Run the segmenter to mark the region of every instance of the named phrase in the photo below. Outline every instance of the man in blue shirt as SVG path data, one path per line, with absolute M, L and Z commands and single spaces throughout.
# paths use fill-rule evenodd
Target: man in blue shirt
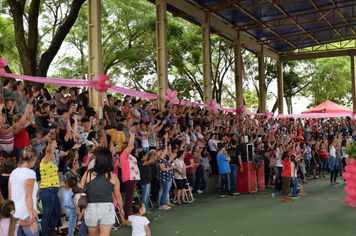
M 230 168 L 229 163 L 231 160 L 225 149 L 225 144 L 223 143 L 219 143 L 218 146 L 217 162 L 220 176 L 221 176 L 221 183 L 220 185 L 221 197 L 226 197 L 227 195 L 225 194 L 226 188 L 228 191 L 228 196 L 231 197 L 235 197 L 233 193 L 232 195 L 230 181 Z

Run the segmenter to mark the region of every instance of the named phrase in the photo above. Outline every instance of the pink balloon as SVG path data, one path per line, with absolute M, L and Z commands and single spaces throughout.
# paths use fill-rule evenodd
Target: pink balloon
M 349 180 L 352 179 L 353 175 L 349 172 L 344 172 L 342 176 L 345 180 Z
M 350 188 L 346 185 L 344 188 L 345 192 L 347 192 L 352 188 Z
M 356 189 L 356 182 L 352 180 L 348 180 L 347 182 L 347 186 L 352 189 Z
M 101 91 L 102 87 L 98 84 L 97 83 L 94 87 L 95 90 L 97 91 Z
M 171 98 L 176 98 L 178 94 L 178 92 L 177 91 L 173 91 L 170 95 Z
M 95 81 L 98 82 L 100 81 L 100 77 L 102 76 L 98 75 L 96 76 L 95 77 Z
M 347 203 L 351 203 L 355 201 L 356 199 L 356 198 L 352 198 L 348 196 L 347 197 L 346 195 L 345 200 Z
M 169 95 L 172 93 L 172 90 L 168 88 L 166 91 L 166 94 Z
M 2 59 L 1 57 L 1 62 L 5 65 L 3 66 L 7 66 L 9 62 L 9 60 L 8 59 L 3 57 Z
M 352 198 L 356 198 L 356 190 L 354 189 L 349 189 L 348 193 L 347 191 L 347 196 L 351 197 Z
M 170 101 L 171 99 L 169 95 L 166 95 L 165 98 L 166 101 Z
M 174 98 L 170 100 L 170 102 L 172 105 L 177 104 L 178 104 L 178 102 L 179 100 L 175 98 Z
M 349 166 L 348 171 L 351 173 L 356 174 L 356 166 L 354 165 L 348 165 L 345 167 Z
M 354 158 L 350 157 L 348 159 L 348 165 L 356 165 L 356 160 Z
M 5 74 L 6 72 L 5 71 L 2 67 L 0 70 L 0 76 L 6 75 Z
M 345 172 L 351 173 L 351 169 L 350 171 L 351 165 L 346 165 L 345 168 Z
M 98 83 L 98 85 L 102 87 L 105 86 L 105 81 L 104 80 L 100 80 Z
M 356 183 L 356 174 L 353 174 L 352 177 L 352 181 L 353 179 Z

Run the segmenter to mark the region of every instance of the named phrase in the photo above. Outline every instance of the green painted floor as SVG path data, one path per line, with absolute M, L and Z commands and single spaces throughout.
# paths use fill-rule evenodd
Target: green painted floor
M 292 235 L 315 236 L 343 236 L 356 235 L 356 208 L 350 208 L 344 200 L 345 194 L 344 185 L 341 178 L 338 179 L 341 184 L 338 186 L 329 186 L 328 178 L 321 179 L 308 179 L 309 184 L 303 186 L 308 195 L 303 196 L 291 203 L 282 202 L 280 194 L 272 198 L 270 188 L 257 193 L 251 194 L 242 194 L 234 198 L 220 198 L 217 189 L 206 193 L 194 195 L 197 200 L 193 204 L 186 206 L 176 206 L 168 211 L 159 210 L 155 208 L 152 214 L 147 216 L 150 221 L 150 228 L 153 236 L 166 236 L 173 235 L 196 236 L 216 235 L 247 236 L 267 236 L 272 235 L 277 236 Z M 117 231 L 111 233 L 111 235 L 127 236 L 131 235 L 131 227 L 120 227 Z

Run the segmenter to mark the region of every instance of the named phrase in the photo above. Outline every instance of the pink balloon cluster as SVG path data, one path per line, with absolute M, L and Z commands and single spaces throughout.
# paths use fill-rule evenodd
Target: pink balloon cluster
M 218 109 L 220 108 L 220 104 L 215 101 L 217 100 L 213 99 L 211 102 L 211 106 L 210 106 L 212 111 L 216 114 L 218 113 Z
M 0 58 L 0 76 L 6 75 L 4 74 L 6 73 L 4 67 L 8 65 L 9 61 L 7 58 L 1 57 Z
M 176 91 L 172 91 L 172 90 L 168 88 L 166 91 L 167 96 L 166 94 L 165 99 L 166 101 L 170 101 L 171 105 L 173 105 L 177 103 L 178 103 L 179 99 L 177 99 L 178 92 Z
M 345 168 L 345 172 L 343 173 L 343 177 L 346 181 L 347 183 L 344 189 L 345 190 L 347 194 L 345 198 L 345 200 L 348 204 L 349 202 L 349 206 L 356 207 L 356 162 L 354 158 L 349 157 L 348 160 L 349 161 L 346 167 Z
M 237 107 L 236 109 L 236 113 L 238 114 L 242 114 L 245 115 L 246 114 L 247 106 L 245 105 L 241 107 Z
M 110 78 L 108 76 L 104 75 L 97 75 L 95 78 L 95 80 L 97 83 L 94 87 L 96 91 L 107 91 L 109 87 L 110 88 L 112 87 L 112 83 L 110 82 Z
M 267 109 L 266 108 L 265 115 L 268 119 L 273 115 L 273 112 L 271 112 Z

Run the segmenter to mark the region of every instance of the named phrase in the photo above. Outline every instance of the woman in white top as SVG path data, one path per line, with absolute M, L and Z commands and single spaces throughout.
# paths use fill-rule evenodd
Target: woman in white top
M 276 158 L 275 175 L 275 187 L 277 191 L 278 182 L 281 178 L 281 174 L 283 169 L 282 158 L 283 150 L 283 146 L 282 144 L 278 144 L 277 150 L 276 153 Z
M 15 210 L 14 217 L 26 221 L 30 221 L 31 218 L 36 217 L 33 212 L 36 211 L 36 200 L 38 188 L 38 185 L 36 181 L 36 173 L 32 169 L 36 162 L 37 154 L 35 150 L 31 147 L 25 147 L 21 154 L 21 161 L 19 167 L 14 170 L 11 174 L 9 180 L 9 197 L 15 204 Z M 17 235 L 20 236 L 24 235 L 29 236 L 39 236 L 38 224 L 37 220 L 30 226 L 19 226 Z
M 346 165 L 346 158 L 348 158 L 348 154 L 345 151 L 347 143 L 347 140 L 343 140 L 341 144 L 341 148 L 342 162 L 340 165 L 341 166 L 340 169 L 343 170 L 344 170 L 344 169 Z
M 330 179 L 330 185 L 337 185 L 340 183 L 336 182 L 337 174 L 338 171 L 337 170 L 339 164 L 338 163 L 336 156 L 336 151 L 335 147 L 338 141 L 338 140 L 337 136 L 335 136 L 333 141 L 329 146 L 330 157 L 329 162 L 329 168 L 331 172 Z
M 179 150 L 177 153 L 177 156 L 174 163 L 175 163 L 176 167 L 174 174 L 174 178 L 176 183 L 177 193 L 177 205 L 188 204 L 190 203 L 188 202 L 186 202 L 185 200 L 185 196 L 186 176 L 186 169 L 192 166 L 188 165 L 190 166 L 186 166 L 184 160 L 185 154 L 183 150 Z
M 212 174 L 214 175 L 218 175 L 219 173 L 217 163 L 217 150 L 218 150 L 217 146 L 217 142 L 215 138 L 217 136 L 213 133 L 212 133 L 208 142 L 209 150 L 209 154 L 212 160 Z

